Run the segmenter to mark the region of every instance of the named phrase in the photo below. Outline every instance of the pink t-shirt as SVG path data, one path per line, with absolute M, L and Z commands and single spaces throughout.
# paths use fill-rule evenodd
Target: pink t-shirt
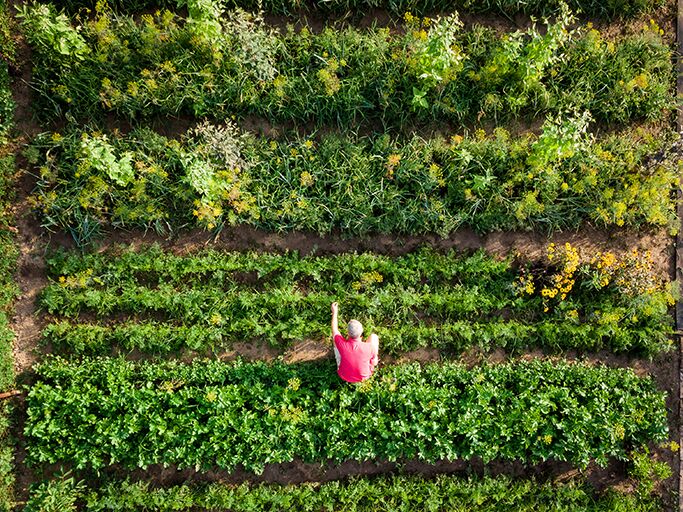
M 369 378 L 372 374 L 377 363 L 377 348 L 374 344 L 357 340 L 348 340 L 338 333 L 334 338 L 334 343 L 341 357 L 341 361 L 338 370 L 338 375 L 344 380 L 348 382 L 359 382 Z

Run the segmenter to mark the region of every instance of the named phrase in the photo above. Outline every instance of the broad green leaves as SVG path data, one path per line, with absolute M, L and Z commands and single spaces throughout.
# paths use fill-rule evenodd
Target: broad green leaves
M 417 459 L 429 461 L 475 457 L 532 462 L 547 460 L 566 461 L 584 468 L 591 460 L 605 466 L 610 458 L 626 459 L 629 449 L 667 438 L 667 420 L 664 393 L 657 391 L 652 379 L 637 377 L 632 371 L 565 363 L 523 362 L 469 369 L 457 364 L 395 366 L 380 369 L 373 379 L 354 387 L 339 380 L 332 363 L 303 365 L 226 363 L 199 360 L 188 366 L 176 363 L 130 363 L 119 359 L 85 360 L 73 365 L 54 358 L 37 368 L 38 382 L 29 390 L 25 433 L 32 463 L 71 463 L 77 468 L 98 469 L 115 463 L 130 468 L 159 464 L 185 467 L 234 469 L 238 464 L 259 474 L 266 464 L 303 460 L 307 462 Z

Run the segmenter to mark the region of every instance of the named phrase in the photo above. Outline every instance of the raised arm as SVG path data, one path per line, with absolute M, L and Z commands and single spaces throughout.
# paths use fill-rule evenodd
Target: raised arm
M 331 310 L 332 314 L 331 325 L 332 335 L 333 337 L 340 334 L 338 326 L 338 303 L 334 301 L 331 305 Z

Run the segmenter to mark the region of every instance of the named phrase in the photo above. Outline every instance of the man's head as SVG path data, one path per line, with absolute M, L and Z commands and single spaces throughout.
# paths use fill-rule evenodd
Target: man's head
M 361 323 L 357 320 L 351 320 L 348 324 L 348 335 L 350 339 L 356 339 L 361 337 L 363 332 L 363 327 Z

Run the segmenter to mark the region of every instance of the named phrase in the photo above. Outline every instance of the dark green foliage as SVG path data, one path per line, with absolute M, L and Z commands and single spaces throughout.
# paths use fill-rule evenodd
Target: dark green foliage
M 348 11 L 361 14 L 376 8 L 384 8 L 396 15 L 401 15 L 408 11 L 415 13 L 428 13 L 436 11 L 445 11 L 460 10 L 466 12 L 512 15 L 520 13 L 539 16 L 545 16 L 555 14 L 560 11 L 562 0 L 532 0 L 528 1 L 516 0 L 268 0 L 257 2 L 253 0 L 226 0 L 224 4 L 228 7 L 238 7 L 250 10 L 263 9 L 270 12 L 296 15 L 300 15 L 301 11 L 308 12 L 320 11 L 325 12 L 344 13 Z M 645 12 L 651 12 L 655 9 L 664 5 L 664 0 L 569 0 L 565 2 L 574 10 L 590 16 L 597 16 L 610 18 L 631 16 Z M 109 0 L 109 5 L 118 12 L 129 13 L 163 7 L 172 9 L 186 4 L 186 0 Z M 57 0 L 55 4 L 73 11 L 84 7 L 95 9 L 96 0 Z
M 529 295 L 521 289 L 520 278 L 527 270 L 515 268 L 511 260 L 498 261 L 481 251 L 469 256 L 423 250 L 393 258 L 370 253 L 319 257 L 302 257 L 297 254 L 246 254 L 209 251 L 180 257 L 153 247 L 137 252 L 123 249 L 101 254 L 58 253 L 47 260 L 52 283 L 41 293 L 40 304 L 49 314 L 78 319 L 78 315 L 94 313 L 100 318 L 133 314 L 134 321 L 102 326 L 61 321 L 48 326 L 42 335 L 55 349 L 84 354 L 109 354 L 113 347 L 168 355 L 183 349 L 205 351 L 224 347 L 234 341 L 255 339 L 281 346 L 295 340 L 328 338 L 329 334 L 329 303 L 340 300 L 344 318 L 359 318 L 382 338 L 382 350 L 397 353 L 429 345 L 457 353 L 472 347 L 518 349 L 536 346 L 563 350 L 578 349 L 653 354 L 670 348 L 671 321 L 667 301 L 672 299 L 661 282 L 656 289 L 626 292 L 623 284 L 599 285 L 603 275 L 595 264 L 583 263 L 574 277 L 576 283 L 565 299 L 550 303 L 539 293 Z M 533 269 L 538 289 L 555 284 L 557 267 L 550 265 Z M 151 316 L 165 319 L 165 323 L 144 321 Z M 624 274 L 624 284 L 634 285 L 631 276 Z M 545 304 L 553 311 L 543 312 Z
M 599 496 L 592 487 L 581 480 L 559 483 L 539 482 L 502 476 L 475 478 L 464 478 L 445 476 L 429 479 L 412 476 L 392 476 L 392 477 L 358 478 L 343 482 L 336 481 L 322 484 L 302 484 L 294 486 L 248 485 L 233 486 L 217 483 L 204 486 L 185 484 L 162 488 L 155 487 L 144 481 L 111 481 L 98 488 L 88 488 L 76 482 L 73 477 L 45 482 L 33 488 L 26 511 L 46 512 L 61 497 L 62 508 L 53 509 L 58 512 L 71 510 L 63 506 L 80 500 L 84 505 L 83 510 L 89 512 L 160 512 L 205 510 L 228 510 L 232 512 L 283 512 L 287 511 L 308 512 L 333 511 L 356 512 L 653 512 L 662 506 L 652 498 L 636 497 L 610 490 Z

